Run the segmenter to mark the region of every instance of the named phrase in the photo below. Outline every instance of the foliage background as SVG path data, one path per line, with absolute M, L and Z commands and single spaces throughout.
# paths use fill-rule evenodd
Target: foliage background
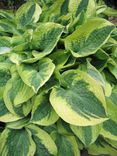
M 28 0 L 0 0 L 0 9 L 16 9 L 20 6 L 25 2 Z M 117 9 L 117 0 L 104 0 L 105 2 L 108 6 L 112 7 Z M 96 0 L 99 1 L 100 1 L 100 0 Z M 102 2 L 103 0 L 101 0 Z

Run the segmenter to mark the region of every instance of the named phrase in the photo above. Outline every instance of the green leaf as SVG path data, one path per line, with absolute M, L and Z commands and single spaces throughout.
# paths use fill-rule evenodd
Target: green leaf
M 16 121 L 10 122 L 9 121 L 6 125 L 7 128 L 14 129 L 21 129 L 29 123 L 30 118 L 26 117 L 27 118 L 23 118 Z
M 28 125 L 27 128 L 31 131 L 32 135 L 32 137 L 36 145 L 36 149 L 35 156 L 40 156 L 38 155 L 42 156 L 45 156 L 46 153 L 46 156 L 57 155 L 57 148 L 53 140 L 48 133 L 36 126 L 32 124 Z
M 0 32 L 4 32 L 9 33 L 19 34 L 17 28 L 16 30 L 16 26 L 13 22 L 9 22 L 8 20 L 3 19 L 1 20 L 0 21 Z
M 49 21 L 54 22 L 58 22 L 64 24 L 62 25 L 66 25 L 66 23 L 70 23 L 69 22 L 72 17 L 75 18 L 82 12 L 85 11 L 88 17 L 92 16 L 93 14 L 94 16 L 95 10 L 95 4 L 94 0 L 78 0 L 80 1 L 74 0 L 68 0 L 70 1 L 64 0 L 56 0 L 56 2 L 52 2 L 54 3 L 49 6 L 51 7 L 45 7 L 42 13 L 41 20 L 44 22 Z M 65 22 L 62 21 L 66 20 L 65 21 Z
M 17 65 L 17 69 L 20 76 L 24 82 L 26 84 L 33 89 L 36 94 L 41 86 L 42 87 L 49 79 L 53 73 L 55 67 L 51 60 L 49 58 L 45 58 L 41 60 L 37 63 L 33 65 L 25 64 Z
M 71 156 L 80 156 L 80 154 L 76 140 L 74 136 L 70 135 L 63 135 L 59 133 L 55 132 L 53 132 L 51 136 L 52 136 L 58 148 L 58 156 L 66 156 L 64 155 Z
M 17 10 L 16 15 L 16 23 L 18 24 L 18 28 L 21 28 L 25 26 L 30 25 L 37 22 L 39 19 L 41 12 L 42 12 L 40 7 L 37 3 L 33 2 L 29 1 L 31 2 L 28 2 L 24 4 Z
M 107 7 L 104 11 L 103 13 L 108 16 L 110 16 L 117 17 L 117 10 L 110 7 Z
M 2 97 L 4 92 L 5 86 L 7 82 L 11 77 L 10 68 L 9 70 L 10 64 L 5 63 L 1 63 L 0 61 L 0 97 Z
M 56 0 L 56 4 L 54 1 L 53 4 L 51 4 L 49 8 L 47 6 L 44 11 L 43 9 L 41 20 L 44 22 L 51 21 L 52 22 L 56 22 L 60 16 L 61 14 L 61 10 L 63 9 L 61 9 L 65 2 L 65 4 L 69 3 L 64 0 Z M 65 11 L 63 12 L 66 12 L 66 8 Z M 67 8 L 67 5 L 66 6 Z
M 100 133 L 101 128 L 100 125 L 93 126 L 81 127 L 72 125 L 70 126 L 73 132 L 80 140 L 86 147 L 91 145 L 91 144 L 95 142 L 98 137 Z
M 0 10 L 0 18 L 4 18 L 11 21 L 14 19 L 14 15 L 12 10 L 9 11 L 5 10 Z
M 113 88 L 110 98 L 115 106 L 117 107 L 117 86 L 116 84 Z
M 11 52 L 11 38 L 10 37 L 2 36 L 0 38 L 0 55 L 3 54 Z
M 97 141 L 88 148 L 88 153 L 92 155 L 103 155 L 116 156 L 117 154 L 117 148 L 116 148 L 109 143 L 103 139 L 97 139 L 99 140 L 95 140 Z
M 13 63 L 18 64 L 16 65 L 23 63 L 27 63 L 31 64 L 37 62 L 38 60 L 38 58 L 35 58 L 33 57 L 31 52 L 26 53 L 25 51 L 25 53 L 17 54 L 18 53 L 13 53 L 11 54 L 10 59 Z
M 52 53 L 49 57 L 52 61 L 53 59 L 53 62 L 56 66 L 57 69 L 61 69 L 67 61 L 69 57 L 69 54 L 64 50 L 60 49 L 58 50 L 54 53 Z M 59 59 L 58 60 L 58 58 L 59 58 Z
M 36 97 L 34 101 L 34 104 L 32 109 L 32 113 L 31 122 L 39 125 L 48 126 L 53 124 L 57 121 L 59 117 L 58 116 L 51 105 L 49 101 L 49 95 L 47 94 L 40 94 L 37 96 Z
M 116 65 L 109 64 L 108 67 L 110 71 L 115 77 L 117 80 L 117 63 L 114 64 Z
M 0 122 L 6 122 L 4 123 L 9 122 L 11 122 L 19 120 L 21 118 L 17 115 L 13 115 L 15 114 L 10 113 L 6 107 L 4 102 L 3 99 L 0 99 Z
M 116 98 L 117 92 L 115 92 L 116 88 L 114 89 L 113 90 L 111 95 L 108 99 L 107 97 L 107 105 L 109 117 L 109 120 L 105 121 L 102 125 L 102 128 L 100 134 L 106 138 L 117 141 L 117 105 L 116 105 L 117 103 Z
M 85 11 L 86 16 L 89 17 L 93 15 L 94 15 L 95 11 L 95 4 L 94 0 L 80 0 L 78 1 L 74 0 L 70 0 L 69 5 L 69 12 L 70 12 L 74 15 L 75 15 L 76 18 L 81 12 Z
M 53 49 L 54 49 L 63 31 L 63 26 L 59 24 L 51 22 L 46 22 L 48 23 L 39 23 L 33 34 L 32 39 L 31 45 L 31 49 L 38 50 L 33 52 L 34 57 L 36 57 L 40 59 L 45 56 L 51 53 Z
M 104 90 L 105 88 L 105 82 L 103 77 L 99 71 L 93 66 L 91 65 L 89 61 L 87 61 L 87 70 L 88 74 L 94 78 L 94 79 L 98 81 L 103 88 Z
M 30 87 L 28 87 L 25 83 L 24 84 L 22 80 L 17 73 L 13 73 L 15 74 L 11 76 L 13 77 L 7 82 L 5 89 L 4 98 L 4 100 L 7 95 L 10 99 L 8 99 L 12 101 L 15 106 L 27 101 L 28 100 L 34 95 L 34 93 Z M 28 95 L 27 93 L 28 91 Z
M 114 141 L 109 139 L 105 139 L 107 143 L 108 142 L 111 146 L 112 144 L 112 147 L 116 148 L 117 146 L 117 141 Z
M 17 73 L 14 73 L 12 76 L 12 77 L 7 83 L 5 87 L 4 96 L 4 98 L 5 104 L 9 111 L 13 113 L 13 114 L 17 114 L 18 112 L 21 113 L 18 110 L 22 109 L 21 114 L 23 113 L 24 114 L 26 113 L 27 114 L 30 109 L 31 103 L 30 105 L 30 101 L 28 101 L 34 94 L 33 90 L 28 86 L 24 83 Z M 29 108 L 26 110 L 25 106 Z M 17 106 L 19 107 L 14 107 Z M 22 104 L 23 102 L 23 106 Z M 24 103 L 25 102 L 27 103 Z
M 101 46 L 105 44 L 108 39 L 114 28 L 114 26 L 109 22 L 103 19 L 99 18 L 93 18 L 89 20 L 79 28 L 72 33 L 72 34 L 65 38 L 65 48 L 70 51 L 73 55 L 75 57 L 81 57 L 88 56 L 92 54 L 96 53 L 96 52 Z
M 81 126 L 86 126 L 95 125 L 104 121 L 107 120 L 106 111 L 106 106 L 105 99 L 102 88 L 101 87 L 97 82 L 96 80 L 95 80 L 86 73 L 82 71 L 78 70 L 70 70 L 63 73 L 62 77 L 64 81 L 64 87 L 57 87 L 53 89 L 50 95 L 50 101 L 53 107 L 59 116 L 65 121 L 71 124 Z
M 109 120 L 104 122 L 101 130 L 100 134 L 106 138 L 111 139 L 117 141 L 117 122 L 113 121 L 115 120 L 110 119 Z
M 15 130 L 6 128 L 2 133 L 0 137 L 0 155 L 3 156 L 17 156 L 15 155 L 20 156 L 29 156 L 34 155 L 36 148 L 35 144 L 31 137 L 31 133 L 27 130 L 23 129 L 19 130 Z

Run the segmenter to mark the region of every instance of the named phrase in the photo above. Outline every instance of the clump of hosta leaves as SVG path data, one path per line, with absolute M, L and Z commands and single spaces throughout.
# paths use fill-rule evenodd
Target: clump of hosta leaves
M 0 10 L 0 123 L 0 156 L 80 156 L 80 151 L 86 149 L 90 155 L 95 155 L 106 154 L 112 156 L 117 156 L 117 30 L 114 24 L 108 21 L 105 14 L 106 8 L 102 4 L 98 4 L 93 0 L 68 0 L 53 0 L 41 1 L 30 1 L 24 4 L 15 12 Z

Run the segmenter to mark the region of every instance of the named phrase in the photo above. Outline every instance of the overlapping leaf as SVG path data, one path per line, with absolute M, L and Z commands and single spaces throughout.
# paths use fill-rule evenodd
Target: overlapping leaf
M 117 35 L 116 20 L 114 20 L 116 16 L 116 10 L 108 8 L 102 0 L 97 1 L 93 0 L 40 0 L 29 0 L 16 11 L 0 10 L 0 156 L 80 156 L 80 151 L 86 149 L 89 155 L 104 155 L 117 156 Z M 111 18 L 108 16 L 115 16 Z
M 110 35 L 114 28 L 114 26 L 109 22 L 103 19 L 99 18 L 94 18 L 87 21 L 87 22 L 83 24 L 80 28 L 75 31 L 69 36 L 65 39 L 65 45 L 66 49 L 70 51 L 73 55 L 75 57 L 82 57 L 90 55 L 96 53 L 96 52 L 108 39 Z
M 79 70 L 72 70 L 65 72 L 62 76 L 62 77 L 65 82 L 64 87 L 58 87 L 53 89 L 50 96 L 50 100 L 53 107 L 57 113 L 62 119 L 71 124 L 82 126 L 94 125 L 102 122 L 106 120 L 107 120 L 106 111 L 106 105 L 104 96 L 103 91 L 99 84 L 87 74 L 86 73 Z M 92 106 L 93 104 L 93 108 Z

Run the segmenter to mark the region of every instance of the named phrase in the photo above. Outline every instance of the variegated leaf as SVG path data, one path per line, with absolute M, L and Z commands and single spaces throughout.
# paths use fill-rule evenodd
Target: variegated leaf
M 65 38 L 65 45 L 66 49 L 70 51 L 73 55 L 75 57 L 81 57 L 88 56 L 92 54 L 96 53 L 96 52 L 108 39 L 114 28 L 114 26 L 110 22 L 100 18 L 92 18 L 85 23 L 79 28 L 72 33 L 72 34 Z
M 98 81 L 103 88 L 104 90 L 105 88 L 105 82 L 103 77 L 99 71 L 92 65 L 91 65 L 89 61 L 87 61 L 87 70 L 88 74 L 94 78 L 94 79 Z
M 1 19 L 0 22 L 0 32 L 5 33 L 9 33 L 14 34 L 12 33 L 16 34 L 19 34 L 18 30 L 16 29 L 16 25 L 12 22 L 9 21 L 5 19 Z
M 11 45 L 11 38 L 10 37 L 2 36 L 0 38 L 0 55 L 3 54 L 11 52 L 11 48 L 12 50 Z
M 27 118 L 23 118 L 16 121 L 8 122 L 6 125 L 7 128 L 14 129 L 21 129 L 26 126 L 29 122 L 30 118 L 26 117 Z
M 27 127 L 30 131 L 32 133 L 32 137 L 36 145 L 36 149 L 35 156 L 45 156 L 45 154 L 48 156 L 53 155 L 57 155 L 57 148 L 53 140 L 48 133 L 36 126 L 32 124 L 28 125 Z
M 48 8 L 47 6 L 42 13 L 41 20 L 44 22 L 49 21 L 54 22 L 58 22 L 66 25 L 67 22 L 68 24 L 71 18 L 72 17 L 76 18 L 80 13 L 84 11 L 89 18 L 90 16 L 94 15 L 95 11 L 95 1 L 93 0 L 68 0 L 70 1 L 64 0 L 56 0 L 56 2 L 52 2 L 54 3 Z
M 15 115 L 9 112 L 3 100 L 4 99 L 0 99 L 0 122 L 11 122 L 19 120 L 21 118 L 17 115 Z
M 80 140 L 86 147 L 91 145 L 91 144 L 95 142 L 98 137 L 100 133 L 101 128 L 100 125 L 92 126 L 81 127 L 72 125 L 70 126 L 73 132 Z
M 71 124 L 75 125 L 84 126 L 95 125 L 104 121 L 107 120 L 106 109 L 106 104 L 105 99 L 102 88 L 101 87 L 97 82 L 96 80 L 95 80 L 86 73 L 82 71 L 78 70 L 70 70 L 62 74 L 63 82 L 63 87 L 57 87 L 53 89 L 50 95 L 50 101 L 53 107 L 57 113 L 62 119 Z
M 14 73 L 12 76 L 12 77 L 7 83 L 5 87 L 4 94 L 4 101 L 6 106 L 11 113 L 18 115 L 27 115 L 29 113 L 32 106 L 30 101 L 28 101 L 34 94 L 33 90 L 28 86 L 24 83 L 17 73 Z
M 37 3 L 33 2 L 29 1 L 31 2 L 28 2 L 24 4 L 17 10 L 16 15 L 16 21 L 18 25 L 18 28 L 21 28 L 27 25 L 31 25 L 32 23 L 36 23 L 39 19 L 41 12 L 42 12 L 40 7 Z
M 63 68 L 64 65 L 67 61 L 69 57 L 69 53 L 68 55 L 67 52 L 65 50 L 59 49 L 61 50 L 58 50 L 50 55 L 49 57 L 52 61 L 53 59 L 53 62 L 56 66 L 57 69 L 59 69 Z M 58 58 L 59 58 L 59 59 L 58 60 Z
M 10 64 L 4 63 L 0 63 L 0 97 L 4 96 L 3 95 L 5 86 L 7 82 L 11 77 L 10 68 Z
M 55 131 L 51 134 L 51 135 L 55 142 L 58 148 L 58 156 L 66 156 L 64 155 L 71 156 L 80 156 L 80 151 L 79 153 L 78 145 L 74 136 L 70 135 L 64 135 L 59 133 Z
M 47 94 L 38 94 L 40 95 L 36 96 L 32 110 L 32 113 L 31 122 L 39 125 L 48 126 L 53 124 L 57 121 L 59 117 L 54 110 L 49 101 L 49 95 Z
M 115 87 L 112 92 L 111 96 L 107 98 L 107 105 L 109 117 L 110 119 L 104 122 L 102 127 L 101 132 L 100 134 L 106 138 L 117 141 L 117 100 L 116 102 L 117 94 L 117 88 Z
M 117 147 L 112 146 L 112 145 L 105 140 L 101 138 L 97 140 L 95 140 L 97 141 L 88 148 L 88 153 L 92 155 L 103 155 L 116 156 L 117 154 Z
M 41 86 L 42 87 L 49 79 L 53 73 L 55 66 L 49 58 L 45 58 L 41 60 L 37 63 L 33 65 L 25 64 L 17 65 L 17 69 L 20 76 L 24 82 L 26 84 L 33 89 L 36 94 Z
M 52 51 L 55 47 L 63 31 L 63 26 L 59 24 L 51 22 L 46 22 L 48 23 L 39 23 L 36 29 L 33 34 L 32 39 L 31 45 L 31 49 L 37 50 L 38 51 L 33 51 L 33 56 L 38 58 L 39 59 L 40 59 L 45 56 L 51 53 Z
M 2 133 L 0 137 L 0 155 L 3 156 L 17 156 L 15 155 L 20 156 L 30 156 L 34 155 L 36 148 L 34 141 L 32 140 L 30 131 L 23 129 L 19 130 L 15 130 L 6 128 Z

